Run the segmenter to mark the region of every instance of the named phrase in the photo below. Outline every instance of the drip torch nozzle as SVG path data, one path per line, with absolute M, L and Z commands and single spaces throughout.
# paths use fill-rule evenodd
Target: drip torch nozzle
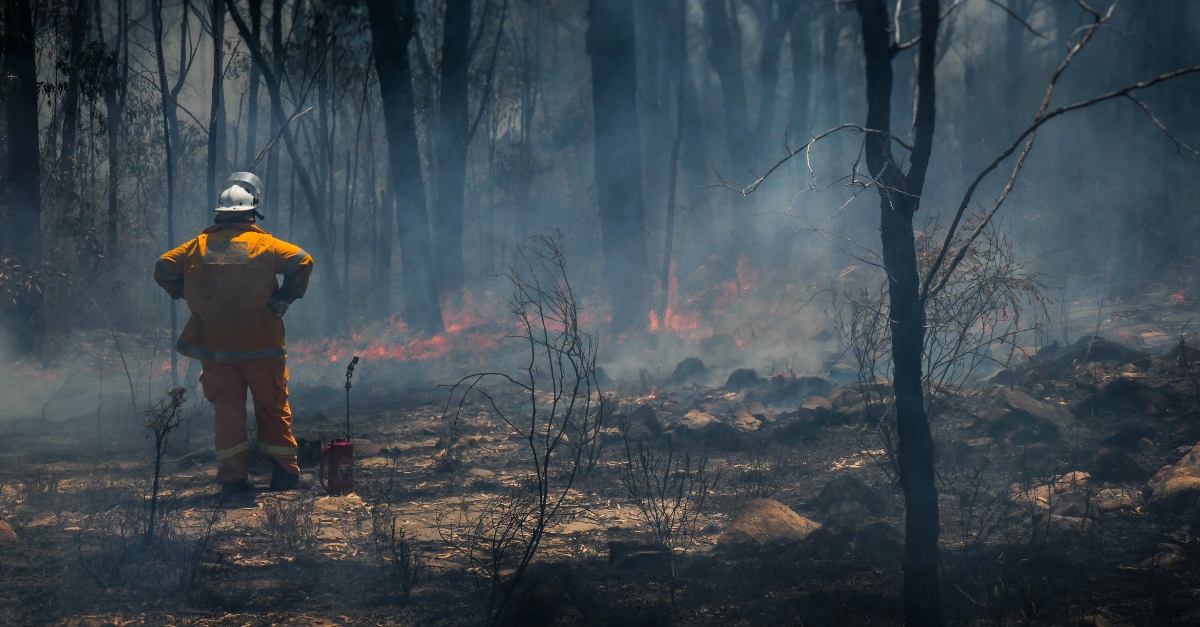
M 352 387 L 352 379 L 355 367 L 359 361 L 359 356 L 353 356 L 352 360 L 346 370 L 346 381 L 345 385 L 346 395 L 346 439 L 350 439 L 350 390 Z

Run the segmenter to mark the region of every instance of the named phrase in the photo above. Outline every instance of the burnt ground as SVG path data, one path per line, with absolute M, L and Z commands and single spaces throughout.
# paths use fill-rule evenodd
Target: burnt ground
M 0 537 L 0 623 L 19 625 L 471 625 L 485 621 L 474 575 L 446 530 L 528 480 L 526 445 L 479 406 L 469 405 L 456 435 L 456 460 L 445 456 L 441 417 L 446 391 L 431 385 L 399 395 L 362 396 L 355 424 L 358 494 L 330 498 L 315 484 L 294 492 L 227 501 L 219 496 L 202 415 L 188 423 L 189 454 L 168 456 L 155 539 L 143 542 L 150 474 L 141 432 L 89 436 L 88 427 L 35 420 L 10 422 L 0 452 L 0 515 L 17 537 Z M 875 407 L 864 405 L 855 387 L 789 374 L 766 377 L 698 370 L 691 376 L 648 378 L 622 385 L 599 461 L 577 483 L 510 604 L 505 625 L 900 625 L 903 501 L 875 427 Z M 948 623 L 960 625 L 1200 625 L 1200 510 L 1186 481 L 1166 493 L 1159 469 L 1179 461 L 1200 439 L 1200 368 L 1189 367 L 1193 353 L 1177 349 L 1177 332 L 1196 309 L 1160 293 L 1139 304 L 1112 307 L 1100 330 L 1106 340 L 1078 339 L 1069 346 L 1047 348 L 1030 364 L 942 400 L 932 420 L 939 451 L 944 599 Z M 625 455 L 621 426 L 662 450 L 668 441 L 707 460 L 710 476 L 721 473 L 679 566 L 674 603 L 661 554 L 610 555 L 610 542 L 647 543 L 647 528 L 618 479 Z M 764 547 L 726 546 L 717 540 L 749 499 L 768 495 L 823 526 L 801 541 Z M 297 435 L 311 443 L 326 441 L 342 429 L 338 390 L 296 389 Z M 423 565 L 408 599 L 393 586 L 394 564 L 374 533 L 389 510 Z M 312 444 L 305 444 L 305 484 L 315 471 Z M 137 457 L 114 444 L 123 438 L 138 439 Z M 259 463 L 253 480 L 265 486 L 267 470 Z

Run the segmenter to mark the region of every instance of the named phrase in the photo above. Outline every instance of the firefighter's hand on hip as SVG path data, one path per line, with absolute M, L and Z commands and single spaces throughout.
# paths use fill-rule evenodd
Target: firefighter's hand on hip
M 268 301 L 267 305 L 272 311 L 277 318 L 283 318 L 289 307 L 289 303 L 279 296 L 274 296 Z

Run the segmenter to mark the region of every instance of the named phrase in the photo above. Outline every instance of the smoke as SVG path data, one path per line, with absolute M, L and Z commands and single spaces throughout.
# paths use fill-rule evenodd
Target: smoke
M 862 136 L 841 132 L 787 163 L 749 198 L 713 184 L 716 179 L 748 184 L 808 137 L 840 122 L 864 122 L 865 106 L 857 16 L 816 6 L 804 17 L 808 46 L 779 48 L 774 108 L 763 107 L 770 85 L 760 57 L 771 21 L 743 6 L 736 14 L 749 123 L 769 129 L 747 164 L 735 161 L 728 138 L 751 129 L 729 128 L 726 95 L 707 54 L 711 39 L 701 2 L 686 2 L 685 78 L 695 97 L 697 127 L 686 126 L 679 169 L 668 313 L 647 306 L 639 333 L 610 329 L 613 294 L 644 289 L 656 304 L 665 239 L 670 156 L 678 115 L 671 13 L 635 2 L 637 73 L 648 276 L 605 277 L 594 173 L 591 62 L 583 45 L 588 19 L 581 4 L 514 3 L 506 20 L 507 38 L 493 42 L 494 13 L 472 65 L 469 114 L 479 125 L 467 157 L 463 238 L 466 300 L 444 299 L 446 333 L 431 337 L 410 333 L 402 317 L 403 275 L 394 232 L 382 232 L 383 213 L 397 210 L 387 171 L 387 142 L 363 16 L 317 3 L 282 21 L 291 37 L 284 65 L 290 82 L 284 108 L 318 107 L 295 125 L 297 143 L 326 209 L 327 223 L 315 225 L 294 175 L 296 165 L 276 147 L 277 169 L 259 171 L 266 184 L 264 229 L 315 253 L 320 231 L 330 235 L 336 267 L 318 267 L 306 296 L 286 316 L 294 387 L 339 389 L 345 360 L 362 354 L 364 381 L 383 390 L 443 382 L 488 362 L 517 363 L 505 340 L 511 326 L 504 275 L 518 246 L 534 235 L 560 233 L 585 321 L 602 338 L 601 363 L 611 377 L 666 376 L 679 360 L 697 355 L 718 371 L 750 366 L 768 372 L 823 373 L 839 348 L 826 339 L 828 290 L 849 267 L 869 268 L 879 245 L 877 195 L 853 184 Z M 76 194 L 85 202 L 44 210 L 50 264 L 81 276 L 125 343 L 128 377 L 100 312 L 67 289 L 49 288 L 47 367 L 4 357 L 4 417 L 70 419 L 132 413 L 128 378 L 142 407 L 171 384 L 169 302 L 152 282 L 150 267 L 167 246 L 161 128 L 154 84 L 133 81 L 119 160 L 120 229 L 117 243 L 101 242 L 102 223 L 81 207 L 101 207 L 108 192 L 106 153 L 98 130 L 81 140 L 96 145 L 92 174 L 49 183 L 51 199 Z M 1105 285 L 1113 295 L 1127 293 L 1145 279 L 1191 286 L 1182 265 L 1194 256 L 1192 204 L 1200 189 L 1194 169 L 1135 104 L 1119 100 L 1049 124 L 1002 214 L 1022 256 L 1069 285 Z M 923 211 L 945 219 L 975 172 L 1012 140 L 1033 114 L 1079 16 L 1052 3 L 1021 3 L 1030 28 L 1009 29 L 1008 16 L 988 4 L 967 3 L 946 20 L 938 66 L 938 128 Z M 1121 5 L 1118 23 L 1077 60 L 1051 102 L 1061 104 L 1198 60 L 1190 47 L 1197 7 L 1180 1 L 1161 11 Z M 180 89 L 174 226 L 178 245 L 210 222 L 213 202 L 205 193 L 206 124 L 212 68 L 198 61 Z M 421 20 L 413 61 L 417 132 L 429 207 L 437 205 L 437 20 Z M 256 136 L 248 137 L 250 57 L 234 46 L 224 83 L 229 155 L 264 143 L 274 125 L 260 87 Z M 1144 94 L 1145 101 L 1181 139 L 1197 145 L 1197 80 L 1185 79 Z M 189 39 L 182 38 L 180 7 L 168 8 L 167 64 L 175 77 L 179 58 L 209 59 L 212 49 L 193 13 Z M 911 124 L 915 47 L 897 55 L 893 124 L 902 140 Z M 153 67 L 149 29 L 132 29 L 131 61 Z M 348 286 L 344 303 L 324 303 L 322 284 L 334 275 Z M 52 101 L 41 112 L 48 146 L 54 146 L 55 111 Z M 1010 162 L 982 187 L 979 199 L 995 198 Z M 179 358 L 175 378 L 194 385 L 196 367 Z M 389 291 L 394 315 L 379 317 L 371 304 Z M 38 75 L 54 77 L 53 54 L 45 54 Z M 313 30 L 311 17 L 323 11 L 330 31 Z M 84 102 L 87 113 L 104 114 L 103 98 Z M 176 334 L 189 316 L 181 301 Z M 55 50 L 52 31 L 38 45 Z M 227 47 L 237 40 L 236 29 L 227 28 Z M 241 167 L 229 162 L 218 178 Z

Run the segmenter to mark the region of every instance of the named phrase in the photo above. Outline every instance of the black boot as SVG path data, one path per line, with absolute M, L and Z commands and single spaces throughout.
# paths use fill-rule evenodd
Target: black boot
M 222 492 L 226 497 L 243 496 L 253 492 L 253 486 L 245 479 L 234 481 L 224 481 L 220 482 Z
M 269 490 L 274 492 L 281 491 L 287 491 L 295 489 L 299 479 L 299 475 L 292 473 L 283 467 L 275 460 L 271 458 L 272 472 L 272 478 L 269 486 Z

